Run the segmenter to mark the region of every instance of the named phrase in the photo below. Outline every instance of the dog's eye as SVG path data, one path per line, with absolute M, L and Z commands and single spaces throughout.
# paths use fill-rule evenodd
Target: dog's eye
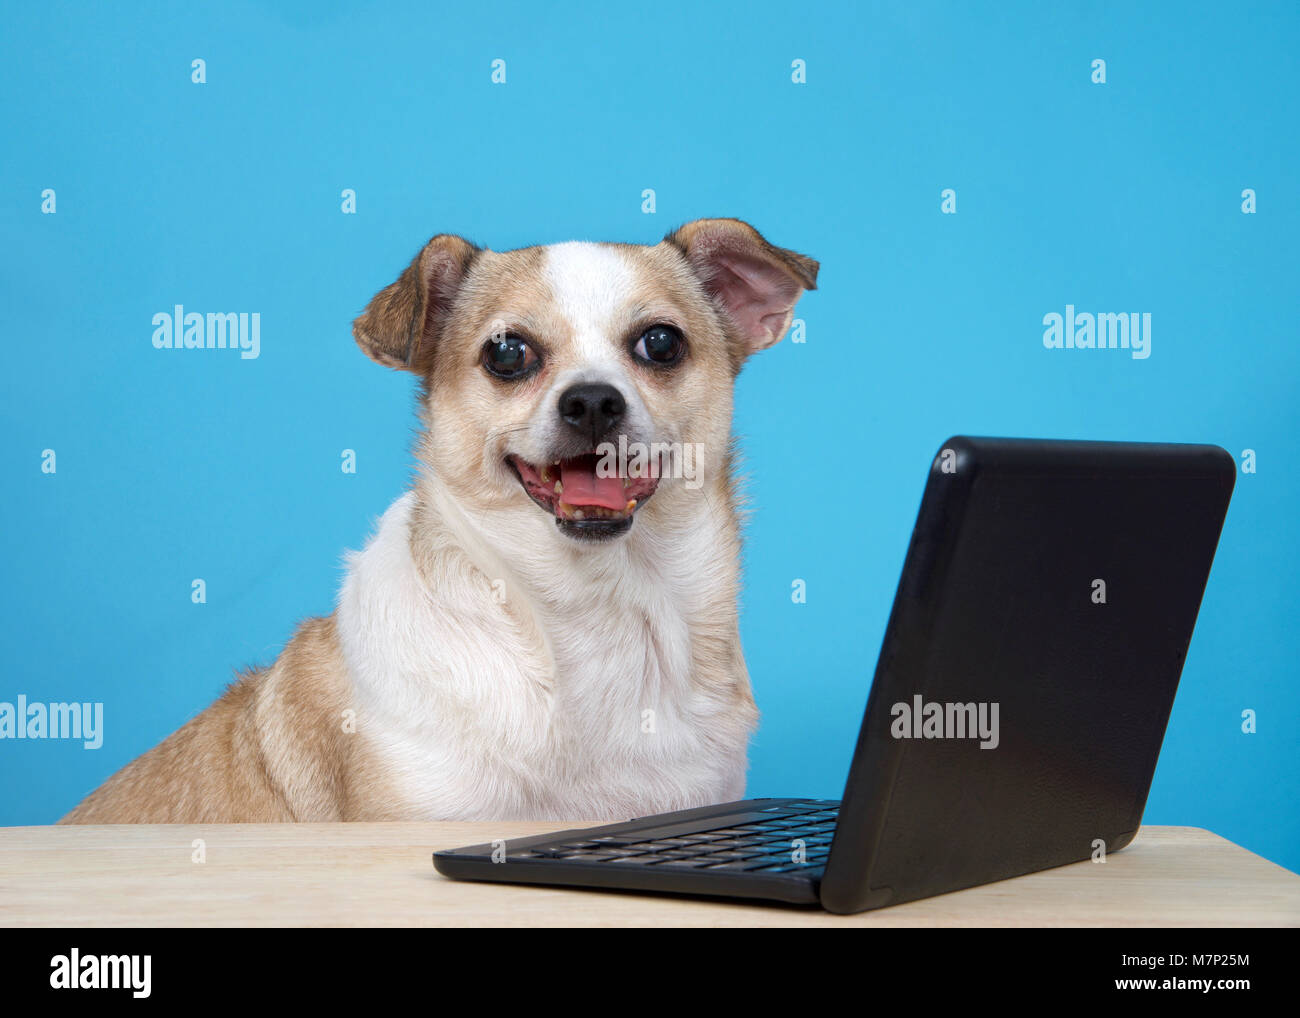
M 529 372 L 539 359 L 532 347 L 524 340 L 517 336 L 507 335 L 489 340 L 483 349 L 483 365 L 488 372 L 502 379 L 516 379 Z
M 685 342 L 680 332 L 671 326 L 663 325 L 655 325 L 646 330 L 639 338 L 633 349 L 634 355 L 643 360 L 660 365 L 672 364 L 679 360 L 685 348 Z

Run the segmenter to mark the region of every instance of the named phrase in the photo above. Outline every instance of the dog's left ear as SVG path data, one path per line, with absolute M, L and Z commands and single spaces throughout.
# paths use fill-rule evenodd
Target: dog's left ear
M 711 295 L 715 297 L 736 325 L 749 355 L 779 342 L 791 324 L 795 304 L 802 292 L 815 289 L 819 263 L 805 255 L 769 244 L 755 228 L 738 219 L 700 219 L 682 226 L 664 239 L 682 251 Z
M 419 372 L 426 367 L 436 338 L 458 292 L 471 262 L 480 249 L 457 235 L 440 234 L 430 240 L 396 281 L 379 292 L 353 324 L 354 338 L 365 353 L 376 361 L 387 366 Z

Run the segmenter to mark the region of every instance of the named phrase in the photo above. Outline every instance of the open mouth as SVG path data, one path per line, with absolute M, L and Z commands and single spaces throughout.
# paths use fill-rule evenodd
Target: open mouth
M 541 465 L 531 464 L 516 456 L 506 457 L 527 494 L 543 509 L 553 515 L 559 528 L 572 536 L 598 539 L 616 536 L 631 528 L 634 513 L 656 490 L 660 479 L 652 476 L 640 477 L 601 476 L 597 469 L 602 457 L 593 453 Z

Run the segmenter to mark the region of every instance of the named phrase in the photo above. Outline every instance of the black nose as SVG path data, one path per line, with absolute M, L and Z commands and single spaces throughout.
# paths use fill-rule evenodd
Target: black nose
M 559 401 L 559 413 L 563 420 L 594 444 L 621 420 L 626 410 L 626 402 L 617 388 L 607 383 L 582 383 L 570 387 L 561 394 Z

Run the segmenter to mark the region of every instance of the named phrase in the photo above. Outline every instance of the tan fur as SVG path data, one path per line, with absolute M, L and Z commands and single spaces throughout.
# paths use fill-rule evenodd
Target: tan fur
M 352 796 L 366 797 L 349 779 L 353 743 L 342 728 L 347 691 L 331 618 L 305 621 L 272 667 L 240 676 L 216 702 L 153 749 L 123 767 L 65 817 L 62 823 L 179 823 L 228 822 L 233 816 L 247 822 L 350 819 Z

